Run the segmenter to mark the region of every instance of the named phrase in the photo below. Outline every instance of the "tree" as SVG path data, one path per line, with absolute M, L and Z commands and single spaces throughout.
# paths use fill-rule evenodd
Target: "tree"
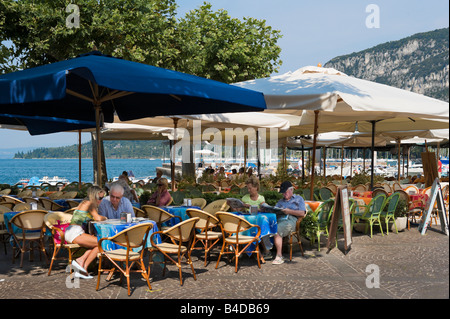
M 6 46 L 0 43 L 0 73 L 4 73 L 63 60 L 91 51 L 95 46 L 100 52 L 129 60 L 154 65 L 221 81 L 228 83 L 268 76 L 279 68 L 281 62 L 279 56 L 281 49 L 275 44 L 281 36 L 279 32 L 266 25 L 265 21 L 252 18 L 232 19 L 225 10 L 213 11 L 208 3 L 176 20 L 176 0 L 76 0 L 77 11 L 68 6 L 72 2 L 67 0 L 0 0 L 0 42 L 9 41 L 12 45 Z M 79 18 L 79 27 L 73 25 L 73 15 Z
M 76 0 L 79 11 L 79 28 L 65 22 L 74 11 L 66 10 L 71 1 L 57 0 L 1 0 L 0 9 L 3 13 L 0 17 L 0 39 L 12 41 L 14 46 L 10 51 L 12 56 L 20 60 L 20 68 L 27 68 L 71 58 L 90 51 L 95 47 L 104 53 L 129 60 L 165 67 L 172 66 L 171 59 L 177 54 L 177 50 L 172 47 L 174 31 L 176 24 L 175 13 L 176 5 L 174 0 Z
M 279 31 L 273 30 L 270 26 L 266 26 L 265 20 L 259 20 L 252 18 L 243 18 L 243 21 L 230 17 L 227 11 L 222 9 L 216 12 L 212 11 L 210 4 L 206 3 L 198 9 L 193 10 L 186 14 L 185 18 L 180 19 L 177 32 L 181 35 L 175 39 L 181 40 L 179 44 L 180 57 L 177 61 L 177 70 L 184 72 L 209 78 L 227 83 L 231 83 L 268 76 L 279 69 L 282 62 L 279 58 L 281 50 L 276 44 L 281 35 Z

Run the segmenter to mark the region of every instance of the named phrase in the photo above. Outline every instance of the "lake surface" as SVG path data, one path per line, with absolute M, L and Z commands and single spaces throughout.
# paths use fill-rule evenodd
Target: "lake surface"
M 78 159 L 0 159 L 0 184 L 8 184 L 12 185 L 16 183 L 21 179 L 26 178 L 28 179 L 35 176 L 39 178 L 46 176 L 51 177 L 56 176 L 67 179 L 70 181 L 78 181 L 79 167 L 79 163 Z M 133 172 L 136 178 L 144 178 L 149 176 L 156 177 L 156 167 L 161 167 L 163 160 L 133 159 L 106 159 L 107 175 L 109 180 L 119 176 L 124 170 Z M 93 163 L 92 159 L 82 159 L 81 170 L 82 182 L 93 182 Z

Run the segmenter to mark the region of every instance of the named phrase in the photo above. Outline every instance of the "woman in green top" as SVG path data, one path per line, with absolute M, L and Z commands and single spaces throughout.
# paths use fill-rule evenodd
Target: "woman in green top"
M 77 273 L 81 274 L 80 278 L 93 278 L 87 274 L 86 270 L 90 263 L 96 258 L 98 251 L 98 246 L 97 237 L 89 234 L 85 233 L 81 225 L 90 220 L 101 221 L 107 218 L 98 214 L 98 206 L 105 195 L 105 191 L 101 188 L 97 186 L 91 186 L 87 192 L 87 199 L 83 200 L 74 211 L 70 226 L 65 230 L 65 238 L 66 242 L 76 244 L 87 249 L 85 253 L 77 259 L 72 262 L 72 266 L 76 269 Z
M 265 200 L 264 196 L 258 194 L 259 188 L 260 188 L 260 184 L 258 179 L 256 176 L 252 176 L 247 179 L 246 184 L 249 194 L 244 195 L 241 200 L 247 208 L 248 208 L 253 205 L 259 206 L 261 204 L 265 202 Z

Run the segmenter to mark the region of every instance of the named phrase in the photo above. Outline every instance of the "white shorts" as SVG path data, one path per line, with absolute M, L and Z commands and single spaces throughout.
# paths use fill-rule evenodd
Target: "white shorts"
M 65 231 L 65 240 L 66 242 L 71 244 L 75 238 L 85 233 L 82 227 L 78 225 L 71 225 L 67 227 Z

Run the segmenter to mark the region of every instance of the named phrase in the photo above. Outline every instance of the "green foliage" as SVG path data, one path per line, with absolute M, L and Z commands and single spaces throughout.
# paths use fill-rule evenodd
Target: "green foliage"
M 147 191 L 144 191 L 140 197 L 139 196 L 139 201 L 141 205 L 146 205 L 147 203 L 147 202 L 151 196 L 151 192 Z
M 313 239 L 316 237 L 318 229 L 319 229 L 319 224 L 317 216 L 313 213 L 309 212 L 304 218 L 301 222 L 300 228 L 302 236 L 309 239 Z
M 266 25 L 265 21 L 247 17 L 242 20 L 231 18 L 225 10 L 212 11 L 210 4 L 206 3 L 177 21 L 175 0 L 79 0 L 75 2 L 79 9 L 79 27 L 68 28 L 65 21 L 73 12 L 66 12 L 66 7 L 72 1 L 64 0 L 1 0 L 0 5 L 0 39 L 12 41 L 12 47 L 0 46 L 0 72 L 5 73 L 20 69 L 61 61 L 91 51 L 95 48 L 105 54 L 152 65 L 188 73 L 229 83 L 268 76 L 277 71 L 281 61 L 279 57 L 281 49 L 276 45 L 281 33 Z
M 408 204 L 406 200 L 402 199 L 400 199 L 397 205 L 396 209 L 394 213 L 394 217 L 396 218 L 399 217 L 403 217 L 407 216 L 408 208 Z
M 367 173 L 364 172 L 360 173 L 354 174 L 350 182 L 352 186 L 356 186 L 360 184 L 364 184 L 363 185 L 370 182 L 371 180 L 371 175 Z M 383 183 L 385 179 L 385 175 L 374 175 L 373 180 L 373 182 L 374 184 L 379 183 Z

